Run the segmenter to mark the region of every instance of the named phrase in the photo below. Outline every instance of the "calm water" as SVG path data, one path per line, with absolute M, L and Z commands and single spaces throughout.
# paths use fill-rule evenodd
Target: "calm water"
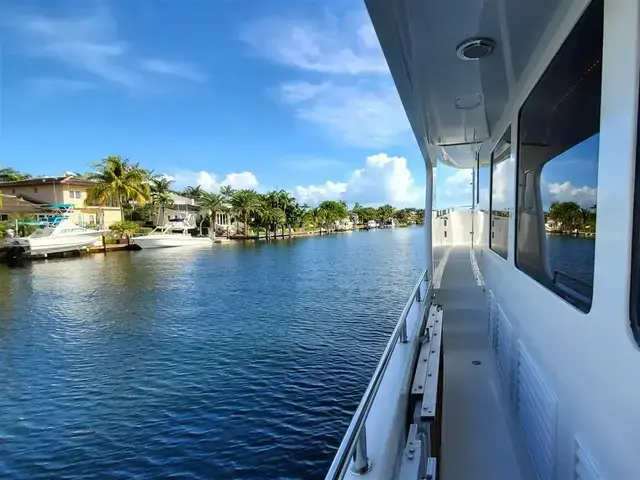
M 152 250 L 85 257 L 81 259 L 33 262 L 22 268 L 0 268 L 0 478 L 67 478 L 71 479 L 150 478 L 322 478 L 424 262 L 423 233 L 419 227 L 254 244 L 217 246 L 212 250 Z
M 25 268 L 0 269 L 0 477 L 87 479 L 207 478 L 214 479 L 322 478 L 424 261 L 423 232 L 419 227 L 254 244 L 217 246 L 212 250 L 150 250 L 26 264 Z M 593 240 L 550 236 L 550 253 L 558 268 L 569 270 L 591 260 Z

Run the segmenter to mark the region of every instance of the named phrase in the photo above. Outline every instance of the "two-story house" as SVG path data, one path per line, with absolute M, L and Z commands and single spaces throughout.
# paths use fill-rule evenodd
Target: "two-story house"
M 0 182 L 0 190 L 3 194 L 15 196 L 36 204 L 56 203 L 61 204 L 74 204 L 74 210 L 72 220 L 81 226 L 101 226 L 105 228 L 116 222 L 121 220 L 121 209 L 117 207 L 100 207 L 86 204 L 88 189 L 96 184 L 92 181 L 72 176 L 65 176 L 61 177 L 42 177 L 10 182 Z

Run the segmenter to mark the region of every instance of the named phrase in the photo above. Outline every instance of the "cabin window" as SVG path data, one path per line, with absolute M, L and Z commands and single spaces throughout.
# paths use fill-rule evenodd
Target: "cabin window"
M 591 307 L 595 249 L 596 202 L 600 116 L 603 25 L 603 0 L 594 0 L 589 6 L 523 105 L 520 111 L 517 167 L 518 183 L 516 218 L 516 264 L 518 268 L 584 312 L 588 312 Z
M 511 155 L 511 127 L 509 127 L 496 146 L 491 157 L 491 204 L 490 208 L 491 212 L 491 223 L 490 248 L 503 258 L 507 260 L 508 252 L 509 222 L 510 201 L 512 203 L 513 167 L 513 159 Z

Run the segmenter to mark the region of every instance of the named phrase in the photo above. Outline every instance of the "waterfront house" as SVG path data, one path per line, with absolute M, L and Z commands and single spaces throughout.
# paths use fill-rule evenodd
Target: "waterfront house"
M 201 207 L 195 199 L 171 193 L 171 203 L 161 209 L 158 221 L 158 225 L 165 225 L 171 220 L 185 217 L 185 215 L 192 215 L 195 220 L 199 224 L 202 218 Z M 230 215 L 225 212 L 216 212 L 216 231 L 220 231 L 225 232 L 230 226 Z
M 105 228 L 121 220 L 121 207 L 105 206 L 100 207 L 86 204 L 87 190 L 95 184 L 93 181 L 72 176 L 59 176 L 57 177 L 40 177 L 17 181 L 0 183 L 0 190 L 5 195 L 15 197 L 35 205 L 54 203 L 74 204 L 74 210 L 71 220 L 82 226 L 92 226 L 99 225 Z

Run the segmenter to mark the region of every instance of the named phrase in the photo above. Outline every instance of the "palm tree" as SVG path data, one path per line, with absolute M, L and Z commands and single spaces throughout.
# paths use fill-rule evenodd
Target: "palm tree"
M 225 185 L 220 188 L 220 194 L 224 196 L 226 201 L 230 201 L 233 195 L 234 191 L 234 189 L 229 185 Z
M 201 210 L 202 219 L 200 223 L 200 234 L 202 234 L 202 224 L 206 214 L 210 214 L 210 236 L 215 240 L 215 230 L 217 213 L 223 206 L 226 198 L 221 194 L 203 192 L 199 199 L 199 203 Z
M 133 201 L 142 206 L 150 199 L 149 174 L 147 170 L 140 167 L 138 163 L 132 163 L 127 159 L 123 159 L 118 156 L 111 156 L 91 165 L 98 171 L 91 174 L 91 179 L 97 183 L 87 190 L 87 202 L 98 206 L 113 205 L 120 207 L 121 211 L 121 220 L 124 221 L 124 213 L 123 206 L 126 201 Z
M 382 206 L 378 208 L 378 212 L 381 218 L 379 219 L 383 222 L 386 222 L 391 219 L 392 219 L 395 213 L 395 208 L 392 206 L 387 204 Z
M 260 199 L 256 191 L 251 189 L 243 189 L 234 192 L 231 201 L 231 205 L 236 212 L 242 216 L 244 225 L 244 232 L 245 236 L 248 235 L 248 216 L 249 214 L 257 211 L 261 205 Z
M 160 221 L 160 211 L 165 209 L 167 205 L 172 204 L 172 199 L 170 187 L 173 182 L 165 177 L 156 177 L 151 180 L 150 188 L 150 192 L 152 203 L 157 208 L 156 217 L 156 225 L 158 225 Z
M 181 192 L 182 195 L 189 198 L 196 200 L 200 198 L 203 194 L 205 192 L 201 185 L 197 185 L 196 187 L 188 186 Z

